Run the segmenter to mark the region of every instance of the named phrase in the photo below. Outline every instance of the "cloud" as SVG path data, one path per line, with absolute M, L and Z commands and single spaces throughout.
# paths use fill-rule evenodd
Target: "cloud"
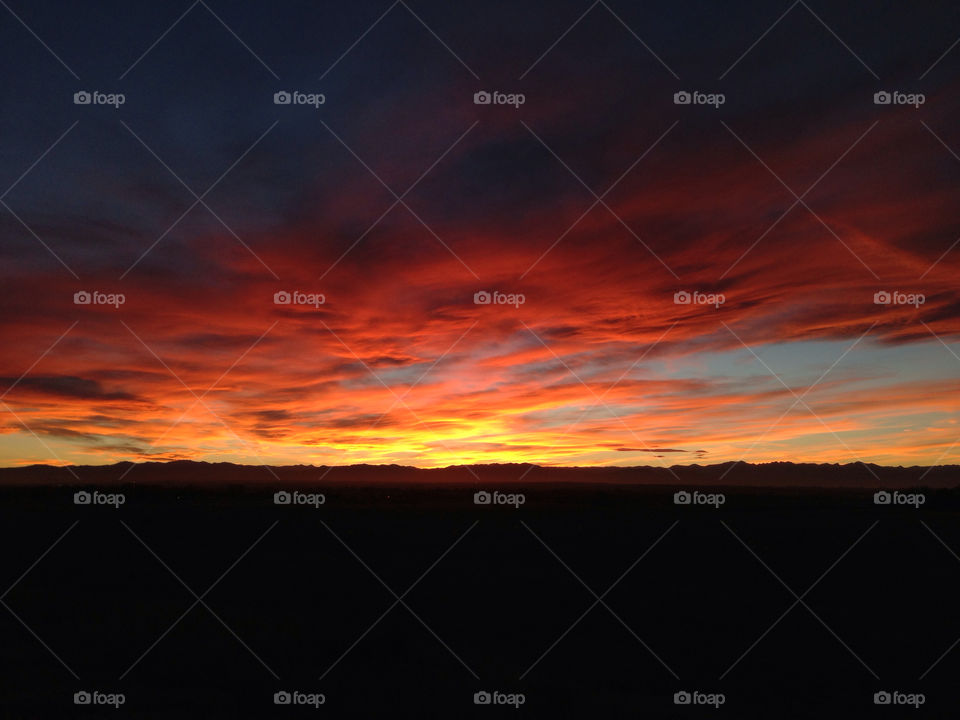
M 149 457 L 284 462 L 407 462 L 425 465 L 501 461 L 597 465 L 633 462 L 628 453 L 734 460 L 941 462 L 957 436 L 956 344 L 960 333 L 959 260 L 956 163 L 912 116 L 889 116 L 872 129 L 874 108 L 859 106 L 837 85 L 821 103 L 796 109 L 803 130 L 784 142 L 770 122 L 783 108 L 732 106 L 722 120 L 679 122 L 650 153 L 644 154 L 677 117 L 668 99 L 628 97 L 610 114 L 584 101 L 621 96 L 620 77 L 613 75 L 525 105 L 525 129 L 513 116 L 492 115 L 452 146 L 476 116 L 470 101 L 447 103 L 430 123 L 409 110 L 366 120 L 333 114 L 328 123 L 398 194 L 443 156 L 400 205 L 342 144 L 315 128 L 281 126 L 212 198 L 230 231 L 207 215 L 185 218 L 127 277 L 120 276 L 183 210 L 170 190 L 139 171 L 130 195 L 102 193 L 102 204 L 87 203 L 88 217 L 21 200 L 42 214 L 39 232 L 82 271 L 78 282 L 27 236 L 5 255 L 0 313 L 0 368 L 5 403 L 59 455 L 101 462 Z M 13 416 L 4 418 L 4 463 L 44 451 Z M 121 308 L 72 304 L 79 289 L 125 293 Z M 278 290 L 324 294 L 322 306 L 274 304 Z M 923 304 L 877 305 L 880 290 L 924 294 Z M 482 290 L 524 295 L 522 305 L 474 304 Z M 949 127 L 950 105 L 930 102 L 930 127 Z M 674 301 L 681 291 L 724 295 L 715 305 Z M 411 91 L 416 99 L 460 89 L 443 75 L 438 86 Z M 602 116 L 603 132 L 583 134 L 586 116 Z M 574 174 L 598 193 L 623 176 L 601 204 Z M 800 195 L 828 170 L 801 204 L 785 185 Z M 8 219 L 3 229 L 24 232 Z

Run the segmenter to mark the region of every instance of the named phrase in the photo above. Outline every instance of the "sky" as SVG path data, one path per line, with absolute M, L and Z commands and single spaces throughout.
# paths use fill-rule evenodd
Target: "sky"
M 533 462 L 548 465 L 667 465 L 738 460 L 929 465 L 960 462 L 960 8 L 953 3 L 872 3 L 869 12 L 825 2 L 556 2 L 406 2 L 229 4 L 224 2 L 39 4 L 10 0 L 0 18 L 0 466 L 184 459 L 279 464 L 394 463 L 429 467 L 468 463 Z M 477 92 L 499 93 L 498 102 L 477 104 Z M 300 101 L 276 104 L 283 91 Z

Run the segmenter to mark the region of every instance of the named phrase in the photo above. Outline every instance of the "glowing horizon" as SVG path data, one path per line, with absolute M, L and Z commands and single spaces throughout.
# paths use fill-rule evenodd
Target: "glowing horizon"
M 934 465 L 960 462 L 960 195 L 955 78 L 946 59 L 924 82 L 924 104 L 876 103 L 876 78 L 820 25 L 791 15 L 773 30 L 796 38 L 697 37 L 660 27 L 665 56 L 660 62 L 613 18 L 598 10 L 553 48 L 556 33 L 527 21 L 535 46 L 552 49 L 532 67 L 527 40 L 489 56 L 462 35 L 449 41 L 488 60 L 474 76 L 419 25 L 397 27 L 405 15 L 393 12 L 321 81 L 304 82 L 299 92 L 326 95 L 324 104 L 273 102 L 280 85 L 221 27 L 202 49 L 252 63 L 225 78 L 214 63 L 199 69 L 171 42 L 160 42 L 131 73 L 128 101 L 116 108 L 68 102 L 78 89 L 62 69 L 37 66 L 33 93 L 50 94 L 43 114 L 11 110 L 2 121 L 10 138 L 1 213 L 0 466 L 182 459 L 277 464 L 399 464 L 423 467 L 499 462 L 570 466 L 705 464 L 739 460 Z M 722 105 L 677 101 L 700 78 L 718 77 L 717 58 L 735 57 L 747 55 L 704 92 L 725 94 Z M 288 36 L 257 22 L 265 44 L 289 68 L 316 67 L 292 53 Z M 526 98 L 522 106 L 474 101 L 485 89 Z M 368 27 L 364 9 L 351 9 L 349 26 Z M 790 67 L 790 87 L 771 75 L 769 67 Z M 329 30 L 330 47 L 349 47 L 342 30 Z M 892 51 L 879 45 L 864 51 L 879 59 Z

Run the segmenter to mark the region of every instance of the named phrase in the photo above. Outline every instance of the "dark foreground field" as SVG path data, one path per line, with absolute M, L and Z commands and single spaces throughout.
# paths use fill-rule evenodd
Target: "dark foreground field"
M 862 468 L 805 470 L 796 482 L 796 466 L 774 467 L 793 487 L 735 487 L 701 483 L 647 484 L 638 477 L 549 481 L 549 471 L 537 470 L 515 485 L 504 468 L 477 468 L 480 480 L 458 476 L 445 486 L 398 469 L 370 470 L 348 482 L 344 471 L 276 470 L 180 465 L 135 468 L 119 486 L 112 483 L 126 469 L 78 470 L 79 479 L 48 470 L 0 471 L 0 593 L 0 698 L 4 717 L 624 717 L 948 717 L 959 704 L 960 639 L 960 494 L 954 468 L 935 472 L 913 487 L 923 471 L 863 481 Z M 674 704 L 676 692 L 700 693 L 722 706 Z M 895 703 L 924 700 L 919 709 L 874 705 L 874 694 L 887 691 Z M 296 703 L 325 701 L 320 707 L 275 705 L 274 694 L 285 690 Z M 495 698 L 523 705 L 475 705 L 475 693 L 503 693 Z M 873 503 L 879 486 L 902 491 L 889 505 Z M 689 504 L 673 503 L 678 490 L 703 492 Z M 74 705 L 75 692 L 99 692 L 90 705 Z M 477 491 L 498 492 L 490 504 L 474 504 Z M 101 704 L 117 693 L 125 700 L 119 710 Z M 291 504 L 274 504 L 274 493 L 290 491 Z M 90 504 L 74 504 L 75 492 L 91 492 Z M 212 484 L 197 489 L 204 473 Z

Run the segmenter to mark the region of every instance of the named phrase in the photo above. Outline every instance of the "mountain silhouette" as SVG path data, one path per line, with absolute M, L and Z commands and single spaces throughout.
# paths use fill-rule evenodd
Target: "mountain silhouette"
M 829 464 L 778 462 L 757 464 L 731 462 L 708 465 L 605 467 L 553 467 L 525 464 L 495 464 L 455 465 L 439 468 L 419 468 L 399 465 L 293 466 L 244 465 L 221 462 L 171 461 L 88 466 L 61 466 L 39 465 L 0 469 L 0 486 L 65 486 L 81 484 L 112 485 L 212 487 L 233 486 L 253 488 L 267 486 L 327 486 L 347 488 L 357 486 L 480 486 L 484 484 L 577 486 L 581 485 L 664 486 L 718 486 L 752 488 L 858 488 L 911 487 L 952 488 L 960 485 L 960 465 L 895 467 L 861 463 Z

